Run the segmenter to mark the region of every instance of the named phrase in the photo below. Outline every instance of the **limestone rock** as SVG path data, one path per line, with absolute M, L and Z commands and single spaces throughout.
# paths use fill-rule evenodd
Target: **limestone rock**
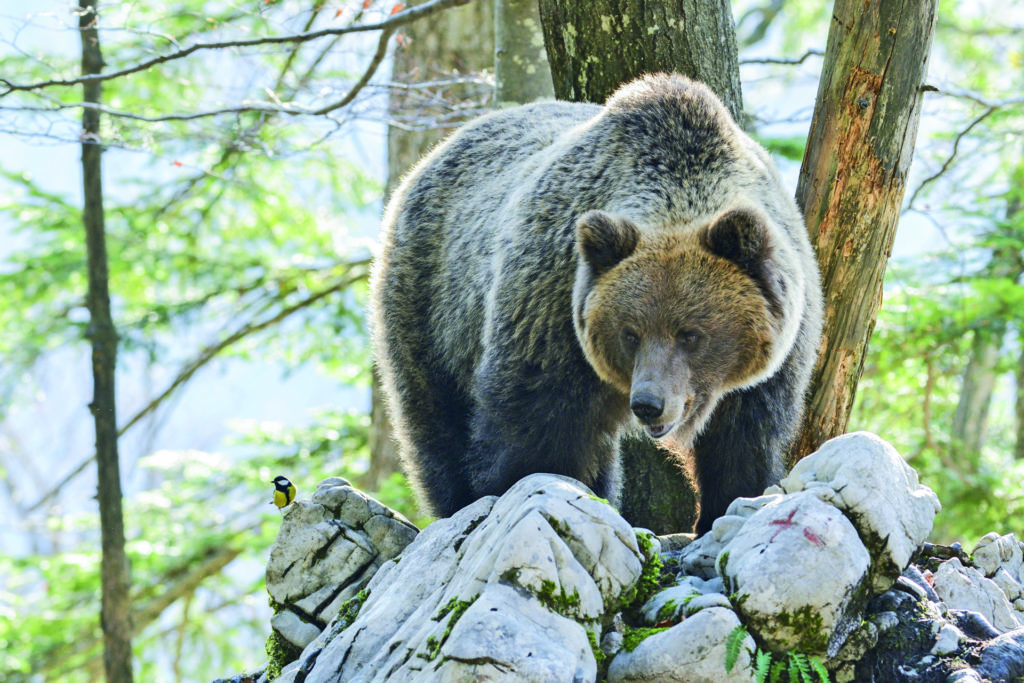
M 964 634 L 952 624 L 946 623 L 942 624 L 937 622 L 938 629 L 936 635 L 936 640 L 931 649 L 931 653 L 939 655 L 947 655 L 955 653 L 958 649 L 960 644 L 965 638 Z
M 830 439 L 815 453 L 801 460 L 779 485 L 787 494 L 807 490 L 843 511 L 854 525 L 873 556 L 876 583 L 872 588 L 877 592 L 885 590 L 907 565 L 913 552 L 928 537 L 940 505 L 934 491 L 919 483 L 917 473 L 907 464 L 893 447 L 876 435 L 865 432 L 857 432 Z
M 403 517 L 351 486 L 342 478 L 330 478 L 320 484 L 309 502 L 296 500 L 285 515 L 275 543 L 271 550 L 266 575 L 267 589 L 273 599 L 282 607 L 273 624 L 278 633 L 297 646 L 304 647 L 337 613 L 341 605 L 363 588 L 381 565 L 397 555 L 415 538 L 419 530 Z
M 1018 585 L 1024 582 L 1024 544 L 1017 540 L 1015 534 L 1000 535 L 994 532 L 984 536 L 977 544 L 972 554 L 974 561 L 987 577 L 992 577 L 1001 569 L 1007 573 Z
M 687 683 L 747 683 L 755 680 L 751 665 L 756 646 L 751 636 L 747 635 L 742 642 L 737 660 L 728 674 L 725 668 L 726 640 L 741 623 L 734 612 L 722 607 L 709 607 L 665 631 L 659 632 L 643 640 L 632 652 L 622 651 L 612 660 L 608 673 L 608 683 L 622 683 L 636 681 L 653 681 Z
M 979 613 L 999 631 L 1003 633 L 1017 629 L 1022 626 L 1005 594 L 994 582 L 972 567 L 964 567 L 958 559 L 954 558 L 942 563 L 934 574 L 933 583 L 936 592 L 950 608 L 975 611 Z
M 990 681 L 1019 681 L 1024 675 L 1024 629 L 1019 629 L 1004 634 L 986 644 L 980 654 L 980 664 L 976 666 L 977 672 Z
M 368 598 L 352 623 L 332 625 L 302 653 L 302 666 L 308 669 L 307 683 L 338 681 L 566 680 L 594 681 L 597 670 L 591 644 L 600 634 L 600 619 L 616 608 L 638 580 L 645 560 L 633 529 L 610 506 L 596 498 L 578 482 L 555 475 L 537 474 L 521 480 L 500 499 L 482 498 L 453 516 L 429 525 L 396 562 L 386 563 L 367 585 Z
M 752 515 L 744 526 L 719 554 L 718 565 L 733 603 L 744 623 L 774 651 L 798 650 L 808 654 L 835 655 L 850 630 L 860 622 L 859 610 L 866 599 L 861 588 L 870 568 L 870 557 L 853 526 L 838 509 L 822 501 L 811 491 L 776 499 Z
M 641 609 L 641 617 L 645 623 L 652 626 L 667 619 L 677 620 L 681 617 L 690 615 L 706 607 L 715 606 L 732 607 L 724 594 L 724 585 L 720 578 L 709 580 L 703 580 L 697 577 L 682 576 L 676 585 L 659 591 L 648 600 Z

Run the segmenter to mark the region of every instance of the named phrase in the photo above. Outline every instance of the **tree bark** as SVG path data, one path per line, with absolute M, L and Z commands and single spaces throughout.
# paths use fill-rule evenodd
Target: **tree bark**
M 726 105 L 736 120 L 741 121 L 742 103 L 735 30 L 728 0 L 663 0 L 656 2 L 633 0 L 598 0 L 582 3 L 571 0 L 540 0 L 540 11 L 556 95 L 559 99 L 603 103 L 620 85 L 648 72 L 673 71 L 707 83 Z M 696 491 L 682 464 L 647 438 L 627 436 L 620 445 L 623 473 L 621 512 L 630 523 L 662 534 L 692 530 L 696 517 Z
M 554 94 L 536 0 L 495 0 L 495 103 L 499 107 L 553 98 Z
M 1014 453 L 1015 459 L 1024 461 L 1024 344 L 1022 342 L 1017 361 L 1016 374 L 1016 387 L 1015 410 L 1016 423 L 1015 436 L 1015 448 Z M 1018 338 L 1024 340 L 1024 327 L 1018 327 Z
M 734 21 L 728 0 L 591 0 L 585 3 L 574 0 L 540 0 L 539 5 L 556 98 L 563 100 L 602 103 L 623 83 L 646 73 L 661 71 L 674 71 L 704 82 L 721 98 L 735 119 L 742 124 L 742 102 Z
M 987 324 L 982 320 L 973 332 L 972 344 L 969 357 L 962 376 L 961 390 L 953 422 L 952 435 L 955 445 L 969 453 L 979 451 L 984 444 L 991 400 L 999 374 L 997 367 L 1007 329 L 1006 317 L 1000 316 Z M 995 248 L 982 277 L 1009 280 L 1016 283 L 1024 273 L 1024 256 L 1014 243 Z M 1012 226 L 1022 210 L 1020 196 L 1010 196 L 1005 213 L 1005 225 Z M 1024 175 L 1024 164 L 1016 171 L 1015 176 Z M 1005 228 L 997 225 L 994 229 L 997 233 Z M 1024 447 L 1018 440 L 1016 451 Z M 1020 391 L 1018 390 L 1018 408 L 1020 408 Z M 1012 231 L 1007 237 L 1013 237 Z
M 817 449 L 823 442 L 845 431 L 881 298 L 883 277 L 895 232 L 920 117 L 921 89 L 934 29 L 936 0 L 836 0 L 821 79 L 797 192 L 797 203 L 803 210 L 821 268 L 826 305 L 824 333 L 812 378 L 807 411 L 790 455 L 791 464 Z
M 413 84 L 452 74 L 466 74 L 489 68 L 494 61 L 494 41 L 491 29 L 495 25 L 492 0 L 480 0 L 423 18 L 404 29 L 403 47 L 396 50 L 393 60 L 393 81 Z M 374 370 L 371 392 L 370 469 L 360 484 L 368 490 L 375 492 L 386 477 L 400 469 L 400 461 L 382 389 Z M 391 194 L 409 168 L 445 135 L 462 121 L 452 120 L 443 127 L 424 127 L 413 130 L 390 126 L 388 133 L 388 172 L 386 196 Z M 423 103 L 397 91 L 388 103 L 391 116 L 423 112 Z M 463 97 L 467 94 L 457 88 L 446 91 L 448 96 Z
M 978 329 L 974 331 L 970 353 L 962 378 L 961 390 L 953 420 L 952 433 L 955 448 L 971 453 L 979 451 L 984 442 L 991 399 L 998 377 L 997 368 L 1000 350 L 1006 329 L 1005 325 L 999 323 L 988 329 Z
M 94 396 L 90 408 L 95 421 L 102 556 L 101 565 L 101 623 L 105 641 L 104 662 L 107 683 L 126 683 L 132 681 L 129 575 L 125 544 L 115 404 L 115 375 L 118 338 L 110 312 L 101 166 L 101 146 L 99 112 L 95 109 L 86 109 L 83 114 L 82 157 L 84 203 L 83 218 L 87 249 L 88 285 L 87 305 L 90 312 L 88 335 L 91 341 Z M 80 0 L 80 29 L 82 48 L 82 71 L 84 75 L 99 74 L 103 66 L 97 23 L 96 0 Z M 84 102 L 96 104 L 101 103 L 102 87 L 99 81 L 84 83 Z

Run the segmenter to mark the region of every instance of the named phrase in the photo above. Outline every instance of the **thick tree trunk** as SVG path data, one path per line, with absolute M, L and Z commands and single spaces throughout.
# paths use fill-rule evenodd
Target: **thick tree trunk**
M 106 251 L 101 168 L 102 147 L 100 137 L 99 111 L 87 108 L 83 113 L 82 158 L 84 200 L 83 219 L 87 247 L 88 281 L 87 301 L 90 317 L 88 335 L 91 340 L 94 395 L 90 408 L 95 420 L 102 555 L 101 566 L 101 623 L 105 642 L 104 663 L 107 683 L 124 683 L 132 681 L 129 575 L 125 546 L 115 404 L 115 379 L 117 336 L 111 317 L 108 284 L 109 277 Z M 103 66 L 97 27 L 98 19 L 95 0 L 81 0 L 80 29 L 82 48 L 82 70 L 84 75 L 99 74 Z M 102 91 L 100 81 L 84 84 L 84 102 L 100 104 Z
M 728 0 L 588 0 L 540 0 L 539 5 L 556 98 L 565 100 L 601 103 L 622 83 L 645 73 L 661 71 L 674 71 L 704 82 L 723 100 L 735 119 L 742 123 L 742 102 L 734 21 Z
M 817 449 L 823 442 L 845 431 L 881 298 L 883 275 L 894 237 L 920 117 L 921 90 L 934 29 L 936 0 L 836 0 L 816 105 L 796 198 L 804 213 L 821 268 L 826 307 L 824 334 L 813 375 L 805 418 L 790 455 L 791 464 Z
M 536 0 L 495 0 L 495 102 L 498 107 L 527 103 L 555 97 L 541 28 Z
M 717 93 L 737 120 L 741 121 L 742 105 L 735 31 L 729 3 L 725 0 L 664 0 L 657 2 L 634 0 L 599 0 L 583 3 L 572 0 L 540 0 L 539 5 L 556 96 L 560 99 L 601 103 L 621 84 L 648 72 L 675 71 L 706 83 Z M 626 437 L 621 444 L 623 475 L 621 512 L 633 525 L 648 528 L 660 534 L 692 530 L 696 517 L 696 493 L 681 464 L 645 437 Z
M 480 0 L 424 18 L 404 29 L 404 46 L 396 50 L 393 61 L 393 81 L 414 84 L 478 71 L 491 67 L 494 57 L 494 41 L 491 29 L 494 25 L 493 0 Z M 370 468 L 360 485 L 374 492 L 387 476 L 401 468 L 382 389 L 374 371 L 371 395 Z M 412 165 L 461 121 L 451 120 L 444 127 L 426 125 L 414 130 L 391 125 L 388 134 L 388 175 L 386 192 L 388 197 Z M 411 118 L 429 118 L 428 103 L 413 95 L 396 91 L 388 105 L 392 117 Z M 444 95 L 457 98 L 478 97 L 478 93 L 466 93 L 464 88 L 454 86 L 444 91 Z

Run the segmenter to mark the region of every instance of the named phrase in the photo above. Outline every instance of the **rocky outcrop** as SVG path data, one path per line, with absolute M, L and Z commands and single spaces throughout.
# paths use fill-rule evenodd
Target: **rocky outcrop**
M 1012 681 L 1024 674 L 1024 546 L 1013 536 L 987 535 L 970 556 L 956 549 L 940 552 L 924 542 L 940 505 L 893 448 L 875 435 L 857 433 L 835 439 L 797 465 L 787 479 L 758 498 L 736 500 L 708 534 L 680 548 L 678 538 L 666 539 L 666 553 L 651 532 L 632 528 L 607 504 L 574 480 L 549 474 L 526 477 L 501 498 L 485 498 L 418 533 L 406 521 L 339 480 L 324 481 L 309 504 L 301 501 L 286 516 L 268 568 L 268 588 L 281 609 L 273 621 L 278 634 L 304 649 L 277 678 L 288 683 L 340 681 L 758 681 L 773 668 L 796 666 L 828 673 L 833 681 Z
M 302 648 L 312 641 L 338 613 L 343 604 L 354 597 L 370 580 L 384 563 L 399 555 L 418 533 L 417 528 L 403 517 L 353 487 L 343 478 L 330 478 L 320 483 L 310 502 L 296 501 L 285 514 L 277 540 L 271 550 L 266 575 L 267 589 L 277 608 L 271 622 L 274 631 L 295 647 Z

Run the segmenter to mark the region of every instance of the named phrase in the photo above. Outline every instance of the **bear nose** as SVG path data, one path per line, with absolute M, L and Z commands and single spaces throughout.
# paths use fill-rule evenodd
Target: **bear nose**
M 642 421 L 649 424 L 653 422 L 662 415 L 665 401 L 649 393 L 643 392 L 639 392 L 631 397 L 631 401 L 630 406 L 633 413 Z

